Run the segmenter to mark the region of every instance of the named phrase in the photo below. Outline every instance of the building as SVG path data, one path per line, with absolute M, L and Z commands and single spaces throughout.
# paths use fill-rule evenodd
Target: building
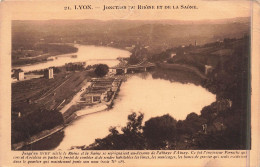
M 86 103 L 92 104 L 96 103 L 105 102 L 109 101 L 109 100 L 111 97 L 113 93 L 111 90 L 112 89 L 94 89 L 90 88 L 90 89 L 87 93 L 83 95 L 83 99 L 84 99 Z
M 103 94 L 98 92 L 94 93 L 95 92 L 91 93 L 89 91 L 89 93 L 84 95 L 83 98 L 85 101 L 86 102 L 91 104 L 94 103 L 100 103 L 101 101 L 101 94 Z
M 18 80 L 24 80 L 24 71 L 20 69 L 16 70 L 14 72 L 14 77 Z
M 209 65 L 205 65 L 205 75 L 207 75 L 213 71 L 213 67 Z
M 53 68 L 48 68 L 50 69 L 46 69 L 44 72 L 44 77 L 48 79 L 53 79 L 54 78 L 53 73 Z
M 89 104 L 93 104 L 103 102 L 109 102 L 111 98 L 116 92 L 118 90 L 121 83 L 121 81 L 120 79 L 110 78 L 95 78 L 91 80 L 91 86 L 87 89 L 85 94 L 82 95 L 82 100 Z
M 171 53 L 171 57 L 172 59 L 175 55 L 176 57 L 176 53 L 174 52 L 175 53 Z

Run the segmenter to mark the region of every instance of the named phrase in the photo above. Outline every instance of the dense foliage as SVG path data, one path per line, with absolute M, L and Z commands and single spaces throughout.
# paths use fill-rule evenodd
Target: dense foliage
M 143 114 L 136 115 L 138 114 L 134 113 L 133 113 L 128 116 L 128 122 L 126 126 L 121 129 L 123 133 L 124 134 L 119 133 L 119 132 L 115 127 L 111 127 L 109 131 L 111 131 L 109 135 L 103 139 L 96 139 L 96 142 L 89 146 L 87 149 L 93 149 L 102 150 L 104 149 L 115 150 L 125 149 L 130 150 L 141 149 L 145 149 L 145 147 L 144 142 L 145 144 L 144 137 L 142 131 L 143 127 L 142 124 L 143 118 Z
M 44 130 L 48 130 L 53 128 L 63 123 L 63 118 L 61 113 L 57 111 L 41 110 L 43 111 L 36 111 L 23 116 L 19 118 L 19 117 L 12 121 L 12 143 L 14 143 L 27 139 L 36 134 Z
M 128 63 L 134 65 L 132 64 L 136 64 L 140 63 L 145 60 L 145 59 L 148 55 L 149 54 L 147 49 L 145 47 L 141 46 L 137 45 L 139 46 L 137 46 L 131 51 L 132 53 L 130 56 Z
M 142 124 L 143 118 L 143 114 L 132 113 L 128 117 L 128 122 L 126 126 L 121 129 L 123 133 L 121 133 L 114 127 L 109 128 L 110 134 L 106 137 L 102 139 L 96 139 L 95 143 L 87 147 L 82 147 L 82 149 L 98 149 L 120 150 L 124 149 L 128 150 L 143 149 L 187 149 L 198 148 L 199 145 L 196 142 L 193 135 L 198 134 L 203 134 L 202 128 L 201 126 L 206 122 L 204 118 L 194 113 L 189 114 L 185 120 L 177 122 L 174 118 L 167 114 L 159 117 L 155 117 L 150 119 L 151 120 L 146 121 L 144 125 Z
M 249 93 L 250 87 L 249 72 L 249 60 L 250 50 L 249 39 L 246 35 L 244 38 L 240 39 L 225 40 L 221 43 L 212 44 L 210 50 L 216 52 L 217 48 L 223 53 L 228 50 L 234 50 L 224 57 L 219 56 L 218 59 L 211 55 L 207 57 L 208 61 L 213 58 L 216 64 L 213 71 L 207 75 L 207 79 L 203 80 L 201 85 L 217 95 L 216 102 L 203 108 L 200 115 L 194 113 L 190 113 L 185 120 L 180 120 L 176 121 L 172 116 L 168 115 L 152 118 L 143 124 L 142 123 L 143 114 L 138 116 L 134 113 L 129 116 L 127 126 L 122 128 L 122 134 L 115 128 L 110 128 L 110 134 L 103 139 L 97 139 L 95 143 L 87 147 L 81 147 L 84 149 L 250 149 L 251 138 L 250 125 L 250 98 Z M 195 56 L 191 59 L 196 63 L 205 63 L 205 52 L 201 52 L 202 56 Z M 204 48 L 198 48 L 205 51 L 209 45 L 205 45 Z M 191 58 L 188 55 L 179 59 Z M 162 56 L 168 57 L 163 54 Z
M 225 62 L 219 62 L 219 63 L 212 73 L 208 78 L 202 85 L 212 92 L 217 94 L 217 102 L 219 103 L 223 102 L 223 99 L 229 99 L 230 104 L 231 106 L 229 110 L 223 110 L 222 108 L 221 114 L 218 114 L 217 118 L 221 118 L 227 127 L 225 131 L 221 137 L 225 137 L 225 142 L 228 143 L 228 147 L 233 148 L 245 149 L 249 149 L 250 147 L 251 134 L 250 129 L 250 72 L 249 59 L 250 51 L 249 38 L 245 36 L 242 40 L 232 41 L 233 40 L 228 40 L 224 43 L 226 48 L 232 48 L 234 51 Z
M 98 77 L 102 77 L 106 75 L 108 73 L 109 69 L 109 67 L 105 64 L 101 64 L 97 65 L 94 72 L 95 72 L 95 73 Z

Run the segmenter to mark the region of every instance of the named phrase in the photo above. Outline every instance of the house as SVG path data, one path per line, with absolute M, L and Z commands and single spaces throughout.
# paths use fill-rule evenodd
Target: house
M 20 69 L 18 69 L 14 71 L 14 77 L 18 80 L 24 80 L 24 71 Z
M 207 75 L 213 71 L 213 67 L 209 65 L 205 65 L 205 75 Z
M 172 55 L 170 57 L 172 58 L 177 55 L 176 54 L 175 52 L 170 54 Z

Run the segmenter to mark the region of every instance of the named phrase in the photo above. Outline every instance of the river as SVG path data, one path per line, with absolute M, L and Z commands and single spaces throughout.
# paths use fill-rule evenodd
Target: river
M 19 68 L 26 72 L 37 70 L 45 69 L 54 66 L 62 66 L 66 64 L 66 63 L 75 62 L 86 62 L 86 65 L 91 65 L 103 63 L 106 64 L 111 67 L 117 65 L 120 61 L 116 59 L 119 57 L 129 57 L 131 53 L 125 50 L 118 49 L 109 47 L 105 47 L 90 45 L 83 45 L 75 44 L 74 46 L 78 48 L 78 50 L 76 53 L 68 54 L 64 54 L 53 56 L 53 60 L 51 61 L 28 65 L 18 66 L 14 67 L 17 69 Z M 77 57 L 72 58 L 72 55 L 77 55 Z
M 49 149 L 64 150 L 69 149 L 74 146 L 79 146 L 92 144 L 96 138 L 103 138 L 109 134 L 109 129 L 111 126 L 120 128 L 126 125 L 127 121 L 127 116 L 133 112 L 140 112 L 144 113 L 144 122 L 152 117 L 161 116 L 167 113 L 177 120 L 184 120 L 188 114 L 193 112 L 199 114 L 203 107 L 209 105 L 216 100 L 216 96 L 200 86 L 196 84 L 176 82 L 176 78 L 172 78 L 170 82 L 166 79 L 162 79 L 158 76 L 154 77 L 150 74 L 146 75 L 133 76 L 123 83 L 121 87 L 118 95 L 114 102 L 113 108 L 107 111 L 100 112 L 93 114 L 83 116 L 74 121 L 61 132 L 57 133 L 30 146 L 31 149 Z M 111 66 L 116 65 L 118 62 L 117 57 L 128 57 L 130 52 L 113 48 L 92 46 L 76 45 L 78 47 L 77 58 L 70 57 L 69 54 L 56 56 L 59 58 L 49 62 L 20 67 L 25 71 L 39 70 L 53 66 L 60 66 L 66 63 L 71 62 L 85 61 L 89 65 L 99 63 L 105 63 Z M 177 73 L 173 75 L 178 78 L 183 77 L 183 73 Z M 191 78 L 188 74 L 185 78 Z
M 144 113 L 144 122 L 152 117 L 161 116 L 165 114 L 169 114 L 177 120 L 184 120 L 188 114 L 192 112 L 199 114 L 202 108 L 210 104 L 216 100 L 216 96 L 200 86 L 197 86 L 193 84 L 184 84 L 176 82 L 172 82 L 161 79 L 155 79 L 150 75 L 145 77 L 135 76 L 132 77 L 122 84 L 120 91 L 114 102 L 114 107 L 108 111 L 101 112 L 81 117 L 81 118 L 75 121 L 64 130 L 64 137 L 59 145 L 56 149 L 66 150 L 74 146 L 88 145 L 93 143 L 96 138 L 102 138 L 108 135 L 109 131 L 108 131 L 111 126 L 120 128 L 126 125 L 127 121 L 127 116 L 133 112 L 140 112 Z

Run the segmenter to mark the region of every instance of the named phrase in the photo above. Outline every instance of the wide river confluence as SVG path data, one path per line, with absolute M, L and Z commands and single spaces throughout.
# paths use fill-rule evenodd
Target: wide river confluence
M 160 116 L 168 114 L 177 120 L 184 120 L 188 114 L 193 112 L 199 114 L 203 107 L 209 105 L 216 100 L 216 96 L 200 86 L 192 84 L 185 84 L 177 82 L 172 82 L 162 79 L 154 79 L 151 74 L 143 75 L 133 76 L 123 83 L 121 87 L 118 95 L 114 102 L 114 105 L 112 109 L 105 111 L 83 116 L 73 122 L 65 128 L 63 134 L 55 134 L 46 139 L 40 144 L 43 149 L 55 142 L 57 143 L 50 149 L 64 150 L 69 149 L 74 146 L 79 146 L 92 144 L 96 138 L 102 138 L 108 135 L 110 127 L 124 127 L 127 122 L 127 116 L 133 112 L 140 112 L 144 113 L 144 122 L 152 117 Z M 130 52 L 113 48 L 92 46 L 76 45 L 78 47 L 77 58 L 64 57 L 50 62 L 23 67 L 24 71 L 27 71 L 35 69 L 40 69 L 52 66 L 59 66 L 69 62 L 85 61 L 89 64 L 102 63 L 109 63 L 109 67 L 115 65 L 119 62 L 115 59 L 118 57 L 128 57 Z M 35 143 L 36 147 L 37 150 L 37 143 Z
M 216 100 L 216 97 L 205 89 L 200 86 L 197 86 L 193 84 L 183 84 L 160 79 L 153 79 L 150 75 L 145 78 L 134 76 L 122 84 L 120 91 L 114 102 L 114 107 L 110 110 L 89 115 L 83 116 L 79 119 L 75 121 L 64 130 L 64 137 L 62 141 L 56 149 L 69 149 L 73 146 L 89 145 L 93 143 L 96 138 L 103 138 L 109 134 L 109 129 L 111 126 L 116 127 L 122 127 L 126 125 L 127 121 L 127 116 L 133 112 L 140 112 L 144 113 L 144 122 L 152 117 L 160 116 L 168 114 L 178 120 L 184 120 L 188 114 L 193 112 L 199 114 L 203 107 L 210 104 Z

